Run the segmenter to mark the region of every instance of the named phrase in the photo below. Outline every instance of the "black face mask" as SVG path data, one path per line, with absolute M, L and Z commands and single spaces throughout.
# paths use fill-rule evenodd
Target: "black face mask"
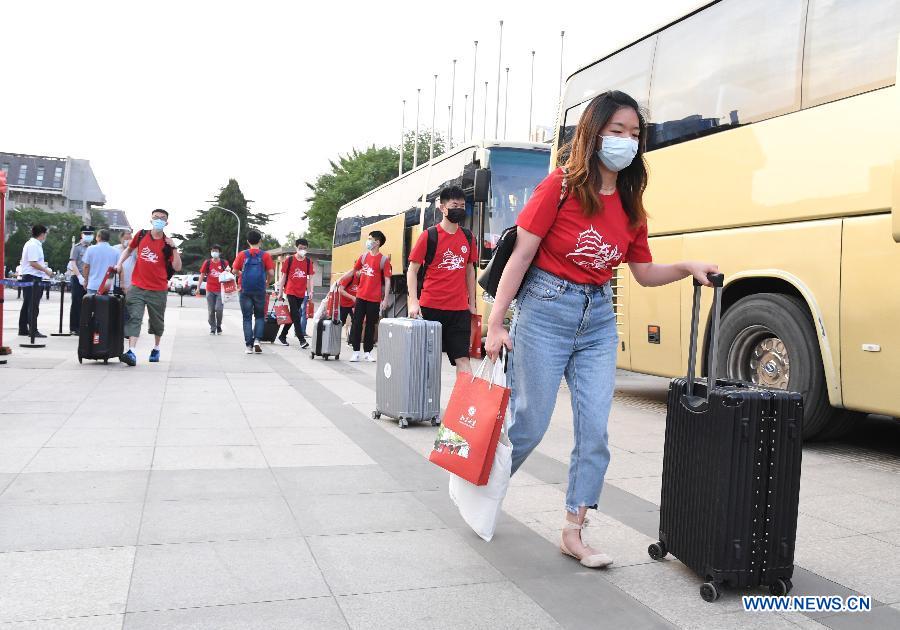
M 449 221 L 455 224 L 459 223 L 466 218 L 466 208 L 450 208 L 447 212 L 447 217 Z

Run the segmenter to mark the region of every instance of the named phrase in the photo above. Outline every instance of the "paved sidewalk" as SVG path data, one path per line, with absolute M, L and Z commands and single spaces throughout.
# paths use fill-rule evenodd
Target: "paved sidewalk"
M 864 615 L 810 616 L 793 613 L 743 613 L 739 593 L 729 592 L 711 605 L 698 598 L 699 580 L 677 561 L 653 562 L 645 549 L 656 538 L 663 421 L 660 380 L 623 374 L 610 428 L 613 457 L 598 516 L 586 535 L 617 559 L 610 571 L 587 571 L 557 550 L 572 429 L 565 389 L 547 439 L 513 482 L 495 540 L 486 544 L 468 530 L 446 495 L 447 474 L 426 461 L 435 430 L 426 424 L 402 430 L 388 420 L 372 422 L 375 365 L 309 359 L 307 351 L 265 345 L 263 356 L 243 355 L 238 310 L 227 308 L 223 337 L 208 336 L 203 300 L 170 298 L 161 363 L 148 365 L 149 337 L 138 346 L 138 367 L 76 362 L 74 338 L 48 338 L 46 349 L 20 350 L 14 328 L 18 302 L 7 292 L 5 334 L 15 353 L 0 370 L 0 627 L 26 629 L 198 628 L 231 629 L 328 628 L 852 628 L 887 628 L 900 626 L 900 573 L 893 559 L 900 529 L 899 465 L 889 459 L 851 465 L 824 446 L 805 449 L 795 593 L 867 593 L 879 601 L 876 611 Z M 42 310 L 42 330 L 55 330 L 58 295 Z M 449 395 L 453 374 L 444 373 L 444 397 Z

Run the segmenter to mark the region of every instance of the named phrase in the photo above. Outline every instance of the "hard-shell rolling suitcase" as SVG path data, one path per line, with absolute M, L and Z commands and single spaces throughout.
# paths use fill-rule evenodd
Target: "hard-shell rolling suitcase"
M 799 393 L 761 388 L 745 382 L 716 379 L 717 344 L 723 275 L 710 274 L 715 287 L 710 329 L 709 378 L 704 382 L 694 382 L 698 328 L 700 286 L 695 280 L 688 373 L 687 378 L 674 378 L 669 387 L 661 490 L 659 541 L 648 548 L 651 558 L 660 559 L 671 553 L 705 580 L 699 591 L 705 601 L 716 601 L 722 585 L 740 588 L 768 586 L 773 595 L 786 595 L 791 589 L 799 496 L 803 402 Z
M 313 319 L 312 332 L 310 340 L 310 355 L 313 360 L 317 355 L 326 360 L 330 358 L 338 359 L 340 356 L 342 327 L 339 320 L 339 300 L 330 292 L 323 304 L 326 308 L 331 305 L 330 312 L 323 312 L 319 318 Z
M 409 421 L 430 421 L 435 426 L 439 424 L 440 412 L 442 339 L 440 323 L 421 319 L 399 318 L 384 318 L 379 323 L 379 345 L 377 361 L 376 408 L 372 418 L 377 419 L 384 415 L 397 420 L 401 428 L 407 428 Z
M 106 364 L 110 358 L 119 358 L 124 352 L 125 300 L 116 282 L 112 294 L 106 293 L 105 289 L 111 272 L 108 272 L 101 286 L 103 293 L 83 296 L 79 327 L 78 359 L 80 364 L 84 359 L 101 360 Z

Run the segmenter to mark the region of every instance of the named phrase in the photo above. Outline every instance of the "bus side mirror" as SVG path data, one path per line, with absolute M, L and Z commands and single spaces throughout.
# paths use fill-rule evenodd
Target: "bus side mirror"
M 475 170 L 474 180 L 473 197 L 474 202 L 486 202 L 489 200 L 490 178 L 490 169 L 480 168 Z

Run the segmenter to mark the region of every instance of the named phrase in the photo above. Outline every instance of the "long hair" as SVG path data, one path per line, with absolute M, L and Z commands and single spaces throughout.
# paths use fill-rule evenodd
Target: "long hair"
M 617 111 L 626 107 L 634 110 L 638 117 L 640 129 L 638 152 L 630 165 L 617 174 L 617 188 L 632 229 L 646 222 L 647 214 L 642 201 L 642 196 L 648 182 L 648 172 L 643 157 L 646 144 L 646 122 L 638 104 L 632 97 L 622 91 L 609 91 L 594 97 L 581 116 L 572 140 L 562 151 L 569 156 L 566 161 L 568 188 L 581 204 L 586 217 L 593 216 L 603 211 L 603 202 L 599 193 L 601 186 L 600 160 L 597 154 L 600 144 L 599 136 L 602 130 Z

